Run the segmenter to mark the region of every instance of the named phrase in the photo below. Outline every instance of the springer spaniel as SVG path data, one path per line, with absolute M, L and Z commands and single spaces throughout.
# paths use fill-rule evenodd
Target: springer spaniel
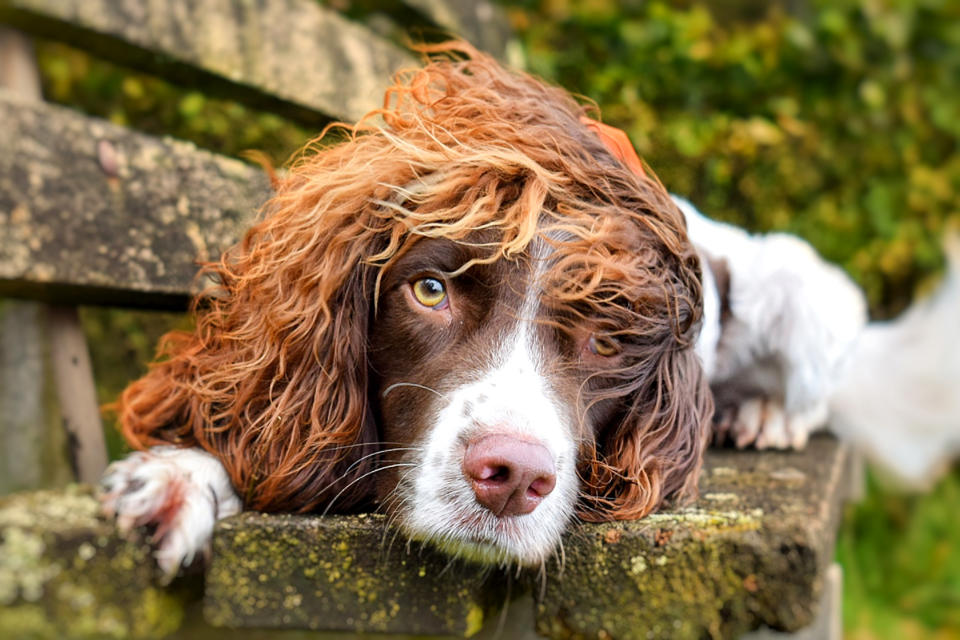
M 110 466 L 103 480 L 102 505 L 121 527 L 153 526 L 159 564 L 168 578 L 207 549 L 215 521 L 243 509 L 322 513 L 380 509 L 411 538 L 426 540 L 454 554 L 489 563 L 536 565 L 551 557 L 568 520 L 640 519 L 667 501 L 692 497 L 717 398 L 716 439 L 760 447 L 797 448 L 830 416 L 831 426 L 908 477 L 920 477 L 960 444 L 960 348 L 942 344 L 960 316 L 960 270 L 956 262 L 942 294 L 892 326 L 867 325 L 863 295 L 838 269 L 825 263 L 801 240 L 785 235 L 755 236 L 703 217 L 686 201 L 672 198 L 648 175 L 623 134 L 585 118 L 584 109 L 562 91 L 500 65 L 461 43 L 430 48 L 439 57 L 387 90 L 386 106 L 351 129 L 350 141 L 305 155 L 282 181 L 258 223 L 217 263 L 204 267 L 220 285 L 198 297 L 195 332 L 167 334 L 151 372 L 128 388 L 118 403 L 123 433 L 138 452 Z M 926 394 L 927 402 L 897 402 L 900 389 Z M 924 436 L 915 439 L 903 426 L 918 425 Z
M 960 237 L 952 236 L 946 241 L 947 277 L 936 294 L 893 321 L 868 323 L 865 296 L 843 271 L 821 259 L 807 242 L 786 234 L 751 235 L 741 229 L 703 217 L 688 201 L 674 197 L 686 218 L 689 236 L 700 253 L 704 270 L 704 323 L 697 347 L 716 400 L 715 440 L 729 439 L 739 447 L 803 448 L 811 431 L 827 426 L 906 485 L 925 488 L 960 451 L 960 343 L 955 338 L 960 327 Z
M 149 374 L 129 386 L 117 404 L 123 432 L 137 452 L 107 469 L 101 503 L 123 528 L 152 525 L 159 563 L 168 578 L 206 549 L 216 520 L 241 510 L 321 513 L 381 509 L 410 537 L 432 542 L 451 553 L 491 563 L 538 564 L 551 556 L 569 519 L 639 519 L 669 500 L 693 496 L 712 415 L 711 395 L 694 347 L 702 317 L 699 257 L 687 237 L 683 215 L 658 182 L 623 165 L 583 116 L 586 110 L 563 91 L 502 67 L 464 45 L 450 44 L 430 49 L 440 55 L 387 90 L 385 106 L 350 130 L 349 142 L 311 152 L 294 165 L 243 240 L 206 269 L 220 285 L 197 300 L 194 332 L 167 334 Z

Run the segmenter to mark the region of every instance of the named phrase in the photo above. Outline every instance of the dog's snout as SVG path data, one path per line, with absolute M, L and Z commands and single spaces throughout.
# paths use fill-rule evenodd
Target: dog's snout
M 478 502 L 497 516 L 501 517 L 531 513 L 543 499 L 554 489 L 556 482 L 556 472 L 553 456 L 543 445 L 519 439 L 513 436 L 497 434 L 483 437 L 468 443 L 464 454 L 463 471 L 473 490 Z

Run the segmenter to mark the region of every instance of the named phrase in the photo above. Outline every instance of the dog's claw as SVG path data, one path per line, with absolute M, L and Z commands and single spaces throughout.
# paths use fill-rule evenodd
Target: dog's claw
M 173 579 L 182 567 L 189 566 L 198 555 L 206 558 L 215 520 L 240 511 L 240 500 L 233 491 L 223 466 L 213 457 L 199 450 L 159 447 L 146 452 L 136 452 L 108 467 L 100 484 L 101 512 L 108 517 L 115 518 L 118 530 L 125 535 L 138 527 L 150 527 L 153 531 L 149 541 L 156 547 L 154 554 L 162 573 L 162 581 L 166 583 Z
M 793 413 L 787 412 L 779 401 L 767 398 L 749 398 L 738 406 L 726 407 L 718 411 L 718 415 L 714 422 L 715 434 L 715 442 L 720 443 L 729 440 L 738 448 L 742 449 L 752 445 L 758 449 L 774 449 L 778 450 L 803 449 L 807 444 L 810 433 L 821 426 L 825 420 L 826 410 L 818 407 L 808 411 Z

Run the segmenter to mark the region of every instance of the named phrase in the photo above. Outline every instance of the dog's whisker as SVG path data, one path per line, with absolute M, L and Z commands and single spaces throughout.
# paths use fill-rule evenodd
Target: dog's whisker
M 385 441 L 377 441 L 376 443 L 366 442 L 348 444 L 324 447 L 324 452 L 331 452 L 356 448 L 368 448 L 372 446 L 397 445 L 402 446 L 407 446 L 411 443 L 396 441 L 397 442 Z
M 432 392 L 444 400 L 447 397 L 442 393 L 428 386 L 416 383 L 406 382 L 399 382 L 389 385 L 381 394 L 381 398 L 385 398 L 390 392 L 397 388 L 404 387 L 410 387 L 417 388 Z
M 321 515 L 327 515 L 335 502 L 347 489 L 364 479 L 374 474 L 394 468 L 403 467 L 416 467 L 417 465 L 413 463 L 396 463 L 382 467 L 379 467 L 361 475 L 350 482 L 339 491 L 327 505 Z M 345 476 L 341 476 L 333 484 Z
M 419 447 L 396 447 L 392 448 L 380 450 L 362 456 L 350 464 L 334 482 L 338 481 L 346 477 L 350 471 L 365 460 L 374 457 L 402 451 L 416 451 L 420 450 Z
M 502 638 L 506 623 L 512 595 L 512 588 L 513 582 L 508 574 L 507 578 L 507 582 L 503 604 L 493 636 L 494 639 L 499 640 Z

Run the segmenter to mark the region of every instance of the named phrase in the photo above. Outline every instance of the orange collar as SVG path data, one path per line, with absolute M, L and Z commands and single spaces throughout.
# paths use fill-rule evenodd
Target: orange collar
M 611 154 L 637 175 L 646 178 L 647 174 L 639 157 L 626 134 L 621 130 L 582 115 L 580 121 L 598 136 Z

